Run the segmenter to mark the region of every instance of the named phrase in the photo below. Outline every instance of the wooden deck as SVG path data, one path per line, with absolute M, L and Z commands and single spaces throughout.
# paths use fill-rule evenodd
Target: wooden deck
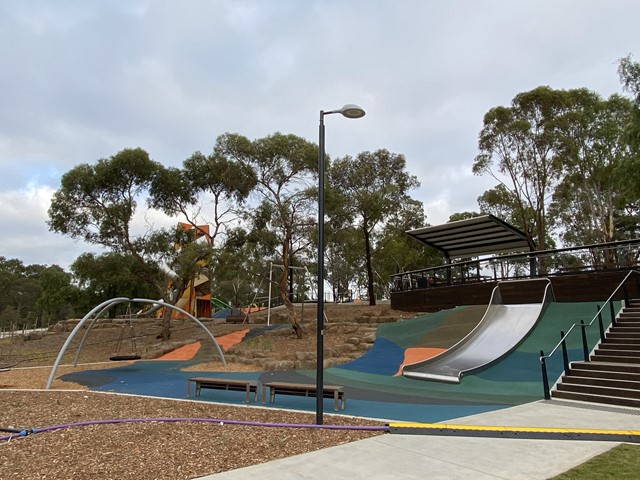
M 492 281 L 487 281 L 460 285 L 428 287 L 419 289 L 391 292 L 391 305 L 394 309 L 419 312 L 434 312 L 463 305 L 483 305 L 489 303 L 492 291 L 498 282 Z M 547 276 L 551 281 L 556 301 L 563 302 L 603 301 L 611 294 L 629 272 L 628 270 L 614 270 L 610 271 L 596 271 Z M 502 290 L 504 303 L 529 303 L 539 301 L 542 294 L 535 289 L 524 289 L 515 285 L 513 289 L 503 284 Z M 629 294 L 633 297 L 638 297 L 640 293 L 637 282 L 630 282 L 635 287 L 630 289 Z M 620 300 L 625 297 L 621 290 L 614 300 Z

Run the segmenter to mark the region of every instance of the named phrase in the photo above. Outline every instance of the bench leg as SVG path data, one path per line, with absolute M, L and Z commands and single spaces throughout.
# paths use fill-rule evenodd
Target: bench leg
M 191 382 L 188 378 L 187 383 L 187 391 L 186 398 L 190 398 L 190 386 Z
M 250 385 L 248 384 L 246 385 L 245 396 L 245 403 L 247 403 L 248 404 L 250 400 Z
M 334 391 L 334 411 L 337 412 L 338 410 L 338 390 Z
M 266 386 L 264 385 L 262 385 L 262 404 L 264 405 L 266 402 Z M 257 392 L 256 393 L 257 395 Z

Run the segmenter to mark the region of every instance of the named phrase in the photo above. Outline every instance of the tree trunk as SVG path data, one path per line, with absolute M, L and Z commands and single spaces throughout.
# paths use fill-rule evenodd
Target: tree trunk
M 282 300 L 289 313 L 292 324 L 292 329 L 298 338 L 303 338 L 303 330 L 298 320 L 295 308 L 290 298 L 288 289 L 289 269 L 289 235 L 283 245 L 283 273 L 279 282 L 279 291 Z
M 172 309 L 165 307 L 163 312 L 162 321 L 162 325 L 161 340 L 166 341 L 170 340 L 171 336 L 171 332 L 170 327 L 171 321 Z M 185 281 L 180 283 L 180 288 L 176 290 L 176 294 L 175 297 L 169 293 L 166 297 L 174 297 L 172 298 L 168 298 L 163 301 L 170 304 L 175 305 L 182 296 L 185 291 L 187 286 Z
M 369 299 L 369 304 L 375 307 L 376 303 L 374 286 L 373 277 L 373 270 L 371 262 L 371 254 L 370 237 L 370 233 L 365 223 L 364 231 L 365 245 L 365 254 L 367 277 L 367 288 Z
M 162 319 L 162 336 L 161 341 L 169 341 L 171 334 L 170 328 L 171 316 L 171 311 L 169 308 L 165 308 Z
M 289 314 L 291 320 L 293 333 L 294 332 L 298 338 L 302 338 L 304 333 L 302 327 L 299 322 L 295 308 L 293 304 L 289 299 L 286 289 L 281 293 L 281 297 Z

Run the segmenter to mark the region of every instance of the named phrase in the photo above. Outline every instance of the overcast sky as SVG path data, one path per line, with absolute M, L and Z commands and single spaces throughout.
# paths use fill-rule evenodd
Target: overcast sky
M 617 60 L 629 54 L 640 62 L 640 3 L 636 0 L 503 0 L 499 1 L 371 0 L 354 1 L 268 0 L 174 0 L 0 0 L 0 256 L 20 259 L 26 264 L 56 264 L 67 268 L 80 253 L 96 249 L 48 231 L 46 221 L 51 195 L 59 186 L 61 175 L 76 165 L 112 156 L 126 147 L 140 147 L 165 166 L 178 166 L 195 151 L 210 152 L 218 135 L 229 131 L 254 139 L 277 132 L 295 134 L 317 144 L 319 111 L 336 109 L 349 102 L 366 109 L 366 117 L 354 121 L 335 115 L 326 117 L 326 149 L 331 158 L 384 148 L 406 156 L 408 169 L 422 184 L 411 196 L 423 202 L 429 224 L 444 223 L 452 213 L 477 210 L 477 197 L 495 184 L 490 178 L 472 176 L 471 169 L 484 114 L 494 106 L 509 105 L 514 95 L 544 85 L 559 89 L 587 87 L 605 97 L 622 92 L 617 72 Z

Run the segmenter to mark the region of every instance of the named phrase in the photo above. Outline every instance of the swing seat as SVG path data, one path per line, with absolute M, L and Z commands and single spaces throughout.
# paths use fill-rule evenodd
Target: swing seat
M 110 361 L 126 361 L 137 360 L 141 359 L 141 356 L 136 354 L 132 354 L 130 355 L 114 355 L 110 357 Z

